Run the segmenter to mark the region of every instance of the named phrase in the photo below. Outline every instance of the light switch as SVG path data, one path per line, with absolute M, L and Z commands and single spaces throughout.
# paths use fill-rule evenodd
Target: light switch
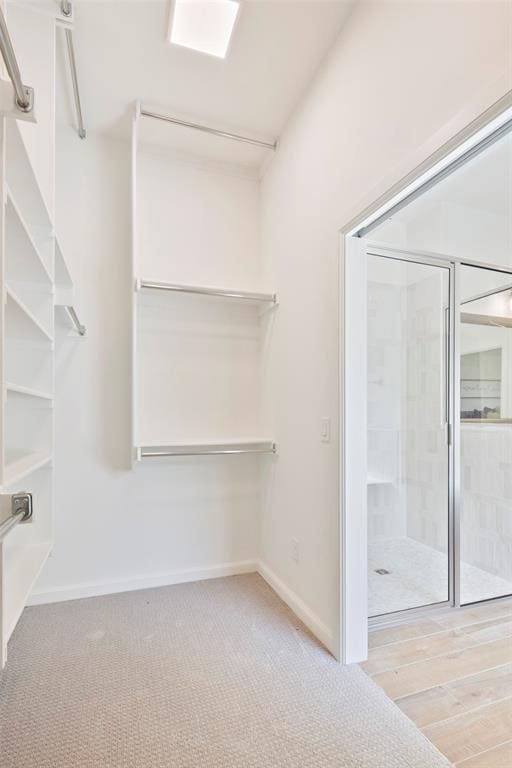
M 325 417 L 321 419 L 321 441 L 329 444 L 331 437 L 331 427 L 330 418 Z

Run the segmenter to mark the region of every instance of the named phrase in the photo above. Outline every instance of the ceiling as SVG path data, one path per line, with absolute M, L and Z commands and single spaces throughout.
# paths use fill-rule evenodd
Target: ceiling
M 278 138 L 287 119 L 346 20 L 353 5 L 353 0 L 244 0 L 228 57 L 222 60 L 168 44 L 166 38 L 170 0 L 74 0 L 74 39 L 83 111 L 87 130 L 120 137 L 128 134 L 128 116 L 132 104 L 138 99 L 171 114 L 264 139 Z M 74 121 L 72 102 L 69 98 L 67 120 Z

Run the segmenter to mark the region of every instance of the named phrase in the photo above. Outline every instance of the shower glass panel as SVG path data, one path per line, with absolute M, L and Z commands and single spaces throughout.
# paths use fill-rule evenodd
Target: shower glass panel
M 367 490 L 369 586 L 369 613 L 371 617 L 449 601 L 449 491 L 450 449 L 448 443 L 449 399 L 448 330 L 450 286 L 450 269 L 442 266 L 368 254 L 367 285 L 368 315 L 368 356 L 367 411 L 368 423 Z
M 461 324 L 460 328 L 461 480 L 460 513 L 460 601 L 464 604 L 512 594 L 512 274 L 462 265 L 460 271 Z

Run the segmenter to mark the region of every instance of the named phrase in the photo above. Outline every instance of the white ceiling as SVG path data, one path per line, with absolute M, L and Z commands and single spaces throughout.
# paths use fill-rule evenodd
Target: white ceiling
M 289 115 L 339 32 L 353 5 L 353 0 L 244 0 L 228 58 L 222 60 L 168 44 L 166 38 L 169 8 L 169 0 L 75 0 L 74 38 L 84 118 L 88 130 L 122 137 L 128 133 L 127 115 L 134 100 L 161 107 L 163 111 L 214 125 L 223 129 L 271 139 L 278 137 Z M 73 119 L 71 103 L 68 118 Z

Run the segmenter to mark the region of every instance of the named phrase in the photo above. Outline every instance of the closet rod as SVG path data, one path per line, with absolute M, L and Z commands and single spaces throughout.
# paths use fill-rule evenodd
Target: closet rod
M 0 6 L 0 47 L 1 51 L 10 80 L 11 79 L 15 94 L 15 101 L 18 108 L 25 113 L 31 112 L 33 108 L 33 89 L 24 85 L 22 80 L 20 71 L 7 26 L 4 14 Z
M 154 112 L 141 108 L 140 115 L 160 120 L 184 127 L 189 128 L 213 135 L 246 143 L 275 151 L 278 145 L 277 141 L 273 142 L 267 142 L 237 134 L 224 131 L 208 126 L 186 121 L 167 115 Z
M 86 327 L 82 324 L 81 324 L 76 311 L 73 306 L 69 305 L 56 305 L 59 306 L 63 306 L 66 310 L 70 317 L 79 335 L 84 336 L 86 333 Z
M 222 446 L 201 445 L 189 446 L 191 445 L 163 447 L 158 449 L 153 449 L 142 447 L 139 454 L 141 458 L 159 457 L 180 456 L 221 455 L 256 454 L 261 454 L 276 453 L 276 443 L 265 443 L 265 444 L 250 446 L 237 445 L 221 447 Z
M 156 282 L 141 280 L 139 284 L 140 288 L 189 293 L 195 294 L 256 301 L 276 303 L 277 299 L 276 294 L 255 293 L 240 291 L 234 291 L 198 286 Z
M 11 514 L 0 523 L 0 543 L 9 531 L 19 523 L 23 521 L 27 521 L 31 517 L 31 513 L 29 514 L 21 508 L 16 512 L 11 512 Z
M 79 91 L 78 79 L 72 32 L 71 28 L 67 28 L 63 31 L 65 32 L 72 83 L 77 120 L 77 126 L 78 136 L 82 139 L 86 139 L 86 133 L 84 125 L 80 96 Z M 62 0 L 61 5 L 61 11 L 64 17 L 69 17 L 72 15 L 72 5 L 70 0 Z

